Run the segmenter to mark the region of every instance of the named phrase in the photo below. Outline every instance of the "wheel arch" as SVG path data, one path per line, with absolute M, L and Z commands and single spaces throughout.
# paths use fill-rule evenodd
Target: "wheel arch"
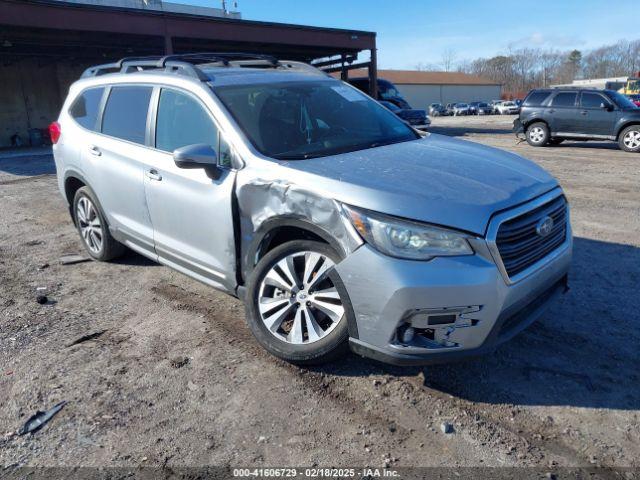
M 615 135 L 616 141 L 618 141 L 622 132 L 627 128 L 635 125 L 640 126 L 640 120 L 630 120 L 620 125 L 617 130 Z
M 550 133 L 551 131 L 550 126 L 548 122 L 544 119 L 539 117 L 535 117 L 524 121 L 523 124 L 525 131 L 529 128 L 528 127 L 535 123 L 544 123 L 549 131 Z
M 245 284 L 254 267 L 265 254 L 278 246 L 291 240 L 313 240 L 328 244 L 332 247 L 342 256 L 346 256 L 346 251 L 338 240 L 327 230 L 305 219 L 294 217 L 279 217 L 266 220 L 255 234 L 242 256 L 242 283 Z
M 75 225 L 75 216 L 73 213 L 73 203 L 76 192 L 81 188 L 85 186 L 91 188 L 85 178 L 79 173 L 73 170 L 69 170 L 71 171 L 66 172 L 64 178 L 64 188 L 65 198 L 67 202 L 72 220 Z

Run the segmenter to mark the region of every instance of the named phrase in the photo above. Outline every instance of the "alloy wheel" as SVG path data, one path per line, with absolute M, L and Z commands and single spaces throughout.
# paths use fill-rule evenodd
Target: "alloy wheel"
M 529 132 L 529 137 L 532 141 L 536 143 L 541 142 L 544 138 L 545 134 L 544 130 L 540 127 L 533 127 Z
M 328 274 L 334 266 L 334 262 L 325 255 L 311 251 L 302 251 L 288 255 L 277 262 L 266 274 L 260 285 L 258 297 L 258 309 L 262 321 L 271 334 L 281 340 L 291 344 L 301 345 L 315 342 L 327 336 L 339 323 L 344 316 L 345 310 L 338 290 Z
M 635 149 L 640 147 L 640 131 L 636 130 L 631 130 L 623 137 L 623 142 L 626 147 L 630 149 Z
M 96 208 L 88 197 L 82 196 L 78 201 L 76 211 L 76 215 L 80 232 L 83 239 L 88 249 L 93 253 L 97 255 L 102 251 L 104 237 L 103 228 Z

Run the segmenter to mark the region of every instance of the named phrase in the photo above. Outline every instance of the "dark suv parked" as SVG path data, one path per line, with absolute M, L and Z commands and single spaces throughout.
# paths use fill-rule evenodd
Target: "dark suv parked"
M 378 100 L 391 102 L 401 109 L 410 109 L 412 108 L 393 83 L 384 79 L 378 78 L 377 81 Z M 370 92 L 369 84 L 369 80 L 366 76 L 361 78 L 357 78 L 349 79 L 348 82 L 355 87 L 367 94 Z
M 583 140 L 610 140 L 618 142 L 621 149 L 631 152 L 640 152 L 640 108 L 636 107 L 630 99 L 620 93 L 610 90 L 578 89 L 537 89 L 530 92 L 524 100 L 519 117 L 514 123 L 514 130 L 518 133 L 524 132 L 528 143 L 533 146 L 557 145 L 566 139 Z

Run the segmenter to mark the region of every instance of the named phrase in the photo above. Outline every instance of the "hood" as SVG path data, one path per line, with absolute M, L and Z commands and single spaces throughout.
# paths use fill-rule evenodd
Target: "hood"
M 547 172 L 532 162 L 512 153 L 470 142 L 430 133 L 426 138 L 376 148 L 319 158 L 286 162 L 284 166 L 299 172 L 297 183 L 348 204 L 388 214 L 450 227 L 482 235 L 484 234 L 490 218 L 494 213 L 534 198 L 556 187 L 558 182 Z

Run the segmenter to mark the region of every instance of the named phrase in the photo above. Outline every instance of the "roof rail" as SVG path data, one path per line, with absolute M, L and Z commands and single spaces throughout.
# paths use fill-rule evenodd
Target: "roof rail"
M 125 57 L 116 62 L 91 67 L 85 70 L 81 76 L 83 78 L 98 76 L 110 73 L 129 73 L 143 71 L 147 69 L 163 69 L 168 71 L 193 77 L 206 82 L 210 79 L 196 66 L 202 64 L 219 63 L 225 66 L 258 66 L 268 68 L 274 68 L 285 67 L 318 70 L 309 65 L 299 62 L 287 61 L 283 64 L 274 56 L 260 54 L 242 53 L 221 53 L 204 52 L 200 53 L 176 54 L 162 56 L 136 57 Z

